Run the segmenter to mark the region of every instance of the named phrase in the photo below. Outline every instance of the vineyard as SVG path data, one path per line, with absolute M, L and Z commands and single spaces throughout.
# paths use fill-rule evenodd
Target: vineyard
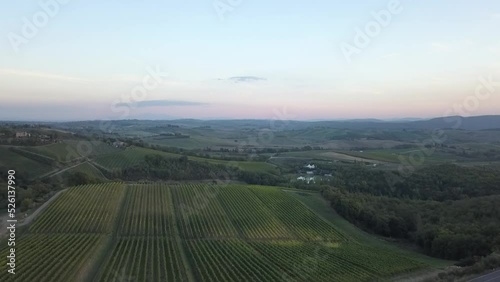
M 112 224 L 117 216 L 118 207 L 122 200 L 124 192 L 123 184 L 103 184 L 99 185 L 83 186 L 72 188 L 70 192 L 64 193 L 51 204 L 50 208 L 41 214 L 30 228 L 30 231 L 34 233 L 111 233 L 113 226 Z
M 284 223 L 288 226 L 291 231 L 295 234 L 297 238 L 307 240 L 318 240 L 329 241 L 346 240 L 346 238 L 333 227 L 306 208 L 300 204 L 301 203 L 292 197 L 282 195 L 285 194 L 280 190 L 262 186 L 255 186 L 250 188 L 267 207 Z
M 180 250 L 176 241 L 162 237 L 125 237 L 118 239 L 108 259 L 96 281 L 188 281 L 185 267 L 180 254 Z
M 98 234 L 31 234 L 17 241 L 16 245 L 21 246 L 16 249 L 16 256 L 17 266 L 15 275 L 7 275 L 7 264 L 3 263 L 0 266 L 1 275 L 0 281 L 45 281 L 49 282 L 56 281 L 74 281 L 80 273 L 74 270 L 82 269 L 95 251 L 101 247 L 106 237 Z M 6 253 L 7 249 L 3 249 L 2 255 Z
M 153 184 L 151 185 L 130 185 L 128 188 L 121 220 L 118 226 L 118 234 L 121 236 L 167 236 L 174 233 L 174 224 L 171 200 L 170 191 L 163 186 Z
M 394 275 L 425 268 L 430 266 L 411 256 L 381 247 L 361 244 L 336 228 L 334 224 L 324 220 L 294 197 L 276 187 L 233 185 L 186 184 L 178 185 L 154 184 L 127 184 L 109 183 L 74 187 L 64 192 L 38 217 L 19 241 L 18 272 L 23 281 L 306 281 L 362 281 L 383 280 Z M 1 276 L 0 281 L 10 281 L 9 277 Z M 7 265 L 1 265 L 0 270 L 5 271 Z

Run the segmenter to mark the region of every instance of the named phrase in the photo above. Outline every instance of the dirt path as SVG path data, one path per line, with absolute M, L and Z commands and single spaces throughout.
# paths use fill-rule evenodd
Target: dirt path
M 500 281 L 500 270 L 497 270 L 481 276 L 475 278 L 471 280 L 468 281 L 470 282 L 487 282 Z
M 4 234 L 6 234 L 8 230 L 7 229 L 8 225 L 7 220 L 9 219 L 8 214 L 9 213 L 5 213 L 0 216 L 0 238 L 2 238 Z
M 100 165 L 94 161 L 93 160 L 89 160 L 89 164 L 90 163 L 95 167 L 99 169 L 103 169 L 104 170 L 109 171 L 109 169 L 101 165 Z
M 430 279 L 437 277 L 438 274 L 446 270 L 444 269 L 423 269 L 425 270 L 420 270 L 418 271 L 405 274 L 398 275 L 392 278 L 392 281 L 399 282 L 422 282 L 427 281 Z
M 41 212 L 52 202 L 64 192 L 68 189 L 64 189 L 64 190 L 59 191 L 43 204 L 35 211 L 30 215 L 22 220 L 18 225 L 21 226 L 27 225 L 31 223 L 34 218 Z
M 55 194 L 30 215 L 22 220 L 23 213 L 19 211 L 16 211 L 16 213 L 18 221 L 17 225 L 18 227 L 30 224 L 35 217 L 41 212 L 52 202 L 62 193 L 68 189 L 65 189 L 60 191 Z M 9 219 L 8 215 L 7 213 L 0 215 L 0 238 L 4 236 L 7 232 L 8 231 L 6 227 L 8 226 L 7 220 Z
M 86 160 L 85 162 L 79 163 L 69 167 L 66 167 L 57 171 L 53 171 L 42 176 L 39 178 L 48 177 L 52 177 L 64 172 L 68 170 L 78 166 L 87 162 Z
M 325 157 L 334 159 L 336 160 L 358 162 L 363 162 L 375 164 L 383 164 L 388 163 L 383 161 L 365 158 L 341 153 L 333 152 L 325 152 L 320 154 L 320 155 Z
M 97 170 L 102 177 L 107 180 L 109 180 L 96 165 L 91 161 L 87 161 L 87 163 Z
M 56 169 L 54 170 L 53 170 L 44 174 L 41 175 L 37 177 L 37 178 L 41 179 L 46 177 L 52 174 L 56 173 L 61 169 Z

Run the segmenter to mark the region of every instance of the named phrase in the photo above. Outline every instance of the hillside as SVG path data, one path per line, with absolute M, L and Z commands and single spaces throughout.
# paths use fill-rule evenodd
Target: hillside
M 74 187 L 65 192 L 37 217 L 23 237 L 19 239 L 19 247 L 18 260 L 24 262 L 18 266 L 19 277 L 26 281 L 109 281 L 119 279 L 146 281 L 243 281 L 251 280 L 270 281 L 274 280 L 357 281 L 369 281 L 389 278 L 395 275 L 432 267 L 435 261 L 381 244 L 360 241 L 331 222 L 320 216 L 287 192 L 275 187 L 234 185 L 212 185 L 190 184 L 176 185 L 154 184 L 116 184 L 109 183 Z M 13 281 L 2 275 L 1 281 Z M 5 271 L 6 265 L 1 265 L 0 271 Z

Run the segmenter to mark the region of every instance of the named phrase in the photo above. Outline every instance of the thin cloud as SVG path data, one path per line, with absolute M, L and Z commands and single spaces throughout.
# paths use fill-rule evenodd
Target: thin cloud
M 0 69 L 0 73 L 3 74 L 9 75 L 24 76 L 47 79 L 52 79 L 69 81 L 84 82 L 91 82 L 91 80 L 79 78 L 77 77 L 66 76 L 54 74 L 40 72 L 28 71 L 21 70 L 5 69 Z
M 126 103 L 118 103 L 117 106 L 133 106 L 142 108 L 149 107 L 161 107 L 182 106 L 196 106 L 209 105 L 206 103 L 189 101 L 175 100 L 150 100 L 146 101 L 136 102 L 132 104 Z
M 243 82 L 254 82 L 267 80 L 266 78 L 254 76 L 237 76 L 233 77 L 229 77 L 231 78 L 227 79 L 236 83 Z

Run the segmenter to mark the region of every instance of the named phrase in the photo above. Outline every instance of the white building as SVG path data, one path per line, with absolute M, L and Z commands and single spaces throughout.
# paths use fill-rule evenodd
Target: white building
M 315 183 L 315 178 L 313 177 L 306 177 L 300 176 L 296 178 L 298 179 L 296 180 L 304 181 L 308 184 L 312 182 L 313 183 Z
M 30 137 L 31 135 L 30 133 L 26 132 L 16 132 L 16 138 L 23 138 Z

